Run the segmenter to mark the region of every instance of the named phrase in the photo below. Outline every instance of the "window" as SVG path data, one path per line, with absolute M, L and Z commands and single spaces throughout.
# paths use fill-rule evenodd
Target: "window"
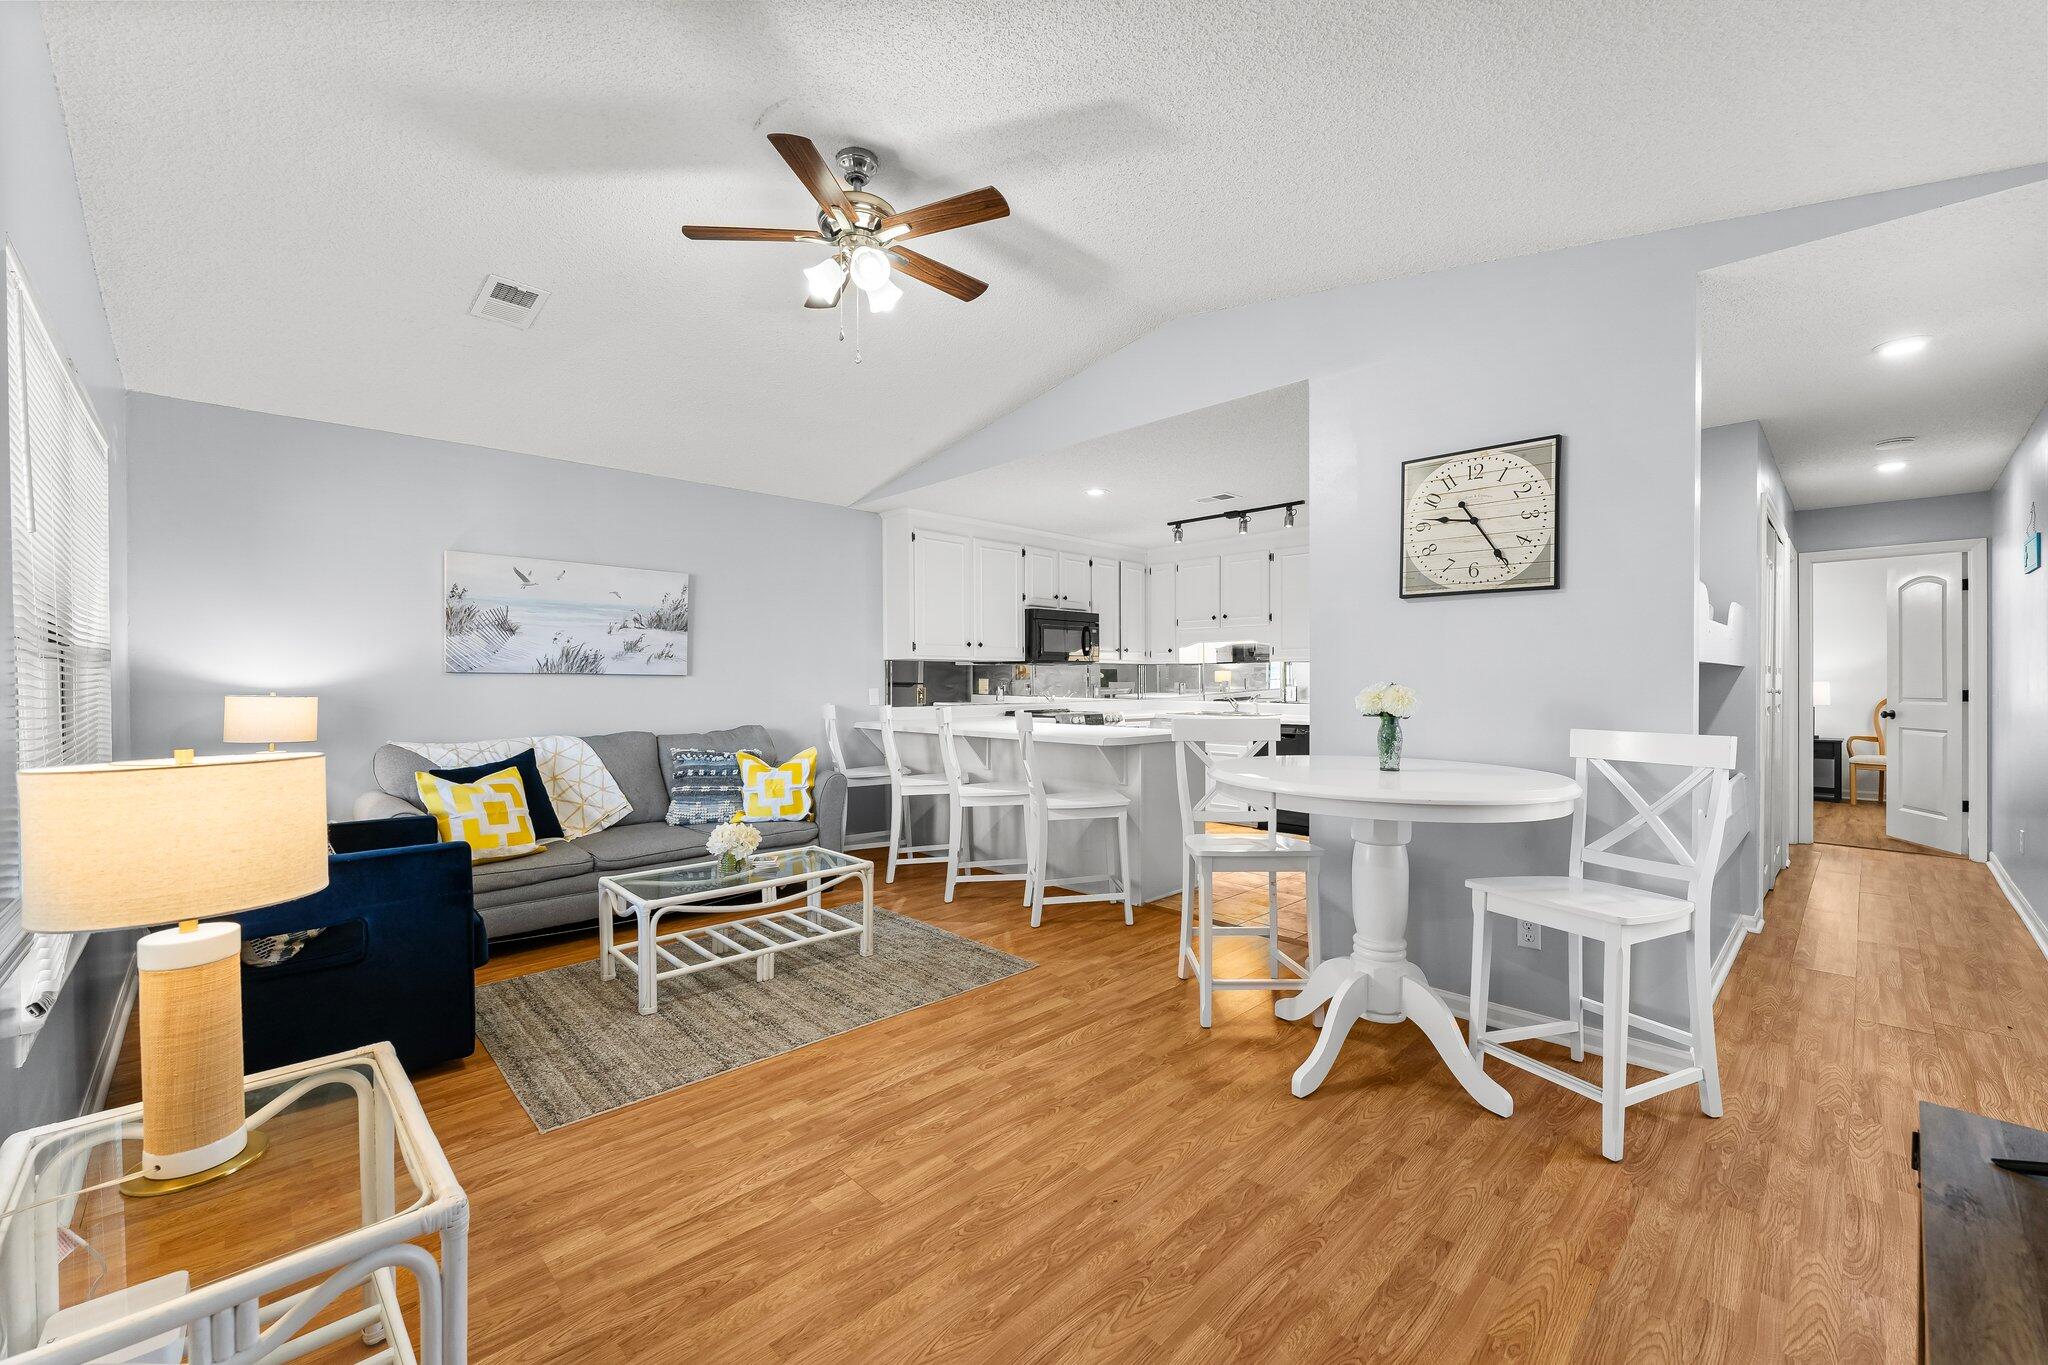
M 44 322 L 11 249 L 6 255 L 5 332 L 8 475 L 6 490 L 10 551 L 0 562 L 12 608 L 12 632 L 0 632 L 0 699 L 8 713 L 0 718 L 0 756 L 6 760 L 4 790 L 0 790 L 0 974 L 22 946 L 19 918 L 20 880 L 19 818 L 12 774 L 18 768 L 106 761 L 112 754 L 111 618 L 107 440 L 78 381 Z

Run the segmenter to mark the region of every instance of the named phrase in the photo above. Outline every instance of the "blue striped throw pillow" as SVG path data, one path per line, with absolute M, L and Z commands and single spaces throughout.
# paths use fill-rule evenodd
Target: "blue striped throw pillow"
M 715 825 L 729 820 L 744 805 L 744 786 L 735 754 L 708 750 L 676 748 L 671 750 L 670 777 L 670 801 L 665 820 L 672 825 Z

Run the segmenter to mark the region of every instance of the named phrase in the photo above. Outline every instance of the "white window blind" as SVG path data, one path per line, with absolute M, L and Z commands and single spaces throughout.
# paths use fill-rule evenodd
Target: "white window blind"
M 110 759 L 112 740 L 111 619 L 107 441 L 89 403 L 40 314 L 11 249 L 6 254 L 6 325 L 9 554 L 0 559 L 13 614 L 0 667 L 0 695 L 8 714 L 0 718 L 0 759 L 4 759 L 4 791 L 0 791 L 0 973 L 19 948 L 19 822 L 13 773 L 18 768 L 97 762 Z

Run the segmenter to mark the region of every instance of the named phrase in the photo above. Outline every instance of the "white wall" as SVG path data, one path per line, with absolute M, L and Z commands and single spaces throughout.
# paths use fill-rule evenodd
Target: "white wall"
M 1993 494 L 1985 492 L 1801 511 L 1795 514 L 1793 534 L 1799 550 L 1808 552 L 1988 537 L 1994 516 Z
M 82 383 L 110 437 L 115 753 L 125 753 L 127 727 L 125 418 L 123 382 L 100 295 L 38 6 L 0 3 L 0 233 L 19 257 L 50 328 Z M 113 1025 L 120 991 L 132 959 L 133 933 L 95 934 L 22 1067 L 15 1068 L 11 1044 L 0 1055 L 0 1136 L 19 1128 L 72 1116 L 88 1099 L 93 1068 Z M 0 556 L 12 554 L 6 518 L 0 516 Z
M 1745 823 L 1752 832 L 1739 841 L 1716 883 L 1714 916 L 1717 944 L 1723 943 L 1741 919 L 1759 911 L 1764 841 L 1758 831 L 1763 780 L 1759 704 L 1763 642 L 1760 625 L 1767 586 L 1762 569 L 1763 511 L 1768 508 L 1789 536 L 1792 511 L 1776 462 L 1760 423 L 1752 421 L 1707 429 L 1700 434 L 1699 580 L 1707 586 L 1713 610 L 1725 620 L 1730 603 L 1739 604 L 1751 624 L 1743 667 L 1705 666 L 1698 668 L 1700 732 L 1736 736 L 1738 771 L 1747 777 L 1742 796 L 1749 808 Z
M 1832 704 L 1814 711 L 1815 734 L 1838 739 L 1871 732 L 1872 710 L 1887 689 L 1886 576 L 1895 559 L 1822 561 L 1813 565 L 1813 679 L 1830 683 Z M 1860 778 L 1861 795 L 1875 798 L 1878 785 L 1875 773 L 1865 771 Z M 1859 746 L 1860 752 L 1871 753 L 1869 746 Z
M 2021 544 L 2032 514 L 2036 528 L 2048 523 L 2048 409 L 2044 409 L 2014 454 L 1995 489 L 1991 553 L 1991 676 L 1991 856 L 2037 915 L 2048 915 L 2048 767 L 2040 759 L 2048 750 L 2048 569 L 2024 573 Z
M 132 491 L 141 515 L 133 528 L 133 725 L 137 752 L 160 753 L 182 744 L 219 752 L 222 695 L 255 690 L 317 693 L 335 813 L 372 786 L 368 758 L 381 741 L 642 729 L 673 731 L 762 722 L 782 745 L 819 743 L 821 703 L 863 704 L 880 681 L 880 519 L 864 512 L 547 459 L 138 394 L 131 398 Z M 442 554 L 448 548 L 685 571 L 693 575 L 692 675 L 683 678 L 450 674 L 443 671 L 441 634 Z

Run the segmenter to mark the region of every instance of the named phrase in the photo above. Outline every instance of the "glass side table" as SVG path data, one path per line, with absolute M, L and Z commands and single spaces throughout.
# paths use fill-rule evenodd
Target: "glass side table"
M 245 1082 L 247 1126 L 268 1138 L 268 1152 L 240 1171 L 175 1193 L 133 1198 L 120 1185 L 140 1170 L 141 1121 L 139 1104 L 20 1132 L 0 1146 L 0 1360 L 10 1365 L 78 1365 L 103 1360 L 249 1365 L 286 1360 L 355 1338 L 370 1349 L 347 1359 L 465 1365 L 468 1203 L 391 1048 L 380 1044 L 251 1076 Z M 405 1272 L 417 1303 L 417 1353 L 401 1309 L 399 1272 Z M 439 1261 L 421 1240 L 438 1237 Z

